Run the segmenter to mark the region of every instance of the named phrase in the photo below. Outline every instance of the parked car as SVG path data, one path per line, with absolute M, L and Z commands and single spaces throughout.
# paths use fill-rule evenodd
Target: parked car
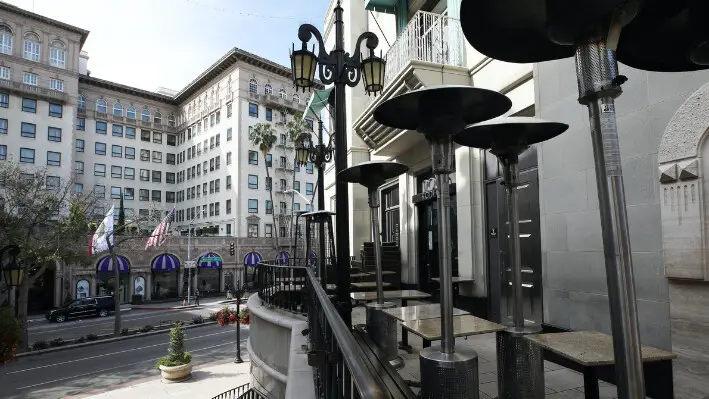
M 51 322 L 57 322 L 61 323 L 71 318 L 79 318 L 96 316 L 103 317 L 107 316 L 110 312 L 114 311 L 115 302 L 113 296 L 97 296 L 78 299 L 70 303 L 66 306 L 48 311 L 44 317 Z

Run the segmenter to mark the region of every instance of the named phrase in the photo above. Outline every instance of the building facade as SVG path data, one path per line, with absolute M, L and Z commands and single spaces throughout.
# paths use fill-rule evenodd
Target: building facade
M 208 291 L 222 291 L 227 284 L 235 284 L 235 273 L 225 276 L 225 269 L 254 265 L 260 258 L 291 257 L 292 211 L 318 209 L 314 196 L 316 177 L 312 164 L 295 166 L 295 145 L 284 124 L 306 110 L 307 95 L 294 93 L 290 69 L 234 47 L 180 91 L 161 88 L 154 93 L 91 76 L 88 66 L 89 55 L 80 50 L 90 32 L 4 3 L 0 3 L 0 161 L 20 163 L 28 168 L 48 167 L 52 178 L 47 185 L 75 178 L 77 193 L 94 192 L 102 203 L 93 210 L 98 219 L 122 198 L 127 219 L 136 218 L 156 224 L 174 207 L 173 233 L 185 236 L 179 245 L 168 244 L 152 256 L 134 253 L 144 242 L 120 250 L 119 270 L 125 275 L 118 285 L 124 302 L 139 291 L 146 298 L 184 295 L 184 260 L 196 260 L 200 277 L 194 278 Z M 44 285 L 54 288 L 36 307 L 57 306 L 68 296 L 101 294 L 113 292 L 112 264 L 103 258 L 88 270 L 62 264 L 50 271 Z M 254 126 L 260 123 L 272 125 L 278 141 L 268 154 L 262 154 L 248 136 Z M 190 227 L 197 246 L 188 253 L 185 248 Z M 233 241 L 237 247 L 235 258 L 229 261 L 226 248 Z M 201 252 L 199 240 L 212 240 L 217 243 Z

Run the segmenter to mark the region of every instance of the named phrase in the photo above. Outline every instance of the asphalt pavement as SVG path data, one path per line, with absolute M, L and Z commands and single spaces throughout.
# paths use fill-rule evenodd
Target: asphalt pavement
M 0 398 L 62 398 L 85 395 L 100 390 L 159 375 L 159 371 L 155 366 L 156 361 L 167 354 L 168 342 L 168 333 L 154 335 L 24 357 L 0 368 Z M 193 365 L 197 365 L 234 359 L 236 335 L 235 326 L 221 327 L 213 324 L 186 330 L 185 350 L 193 355 Z M 247 359 L 246 343 L 249 333 L 248 327 L 241 327 L 241 350 L 243 359 Z

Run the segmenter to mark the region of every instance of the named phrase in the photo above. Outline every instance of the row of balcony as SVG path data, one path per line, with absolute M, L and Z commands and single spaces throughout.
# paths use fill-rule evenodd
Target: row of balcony
M 0 88 L 19 95 L 22 96 L 28 96 L 50 102 L 65 104 L 68 102 L 68 97 L 67 93 L 47 88 L 27 84 L 17 81 L 4 79 L 0 79 Z
M 275 108 L 284 107 L 293 109 L 300 112 L 304 112 L 308 104 L 301 103 L 300 101 L 295 101 L 291 98 L 284 98 L 277 94 L 265 94 L 249 92 L 248 95 L 250 99 L 258 102 L 263 104 L 267 106 L 271 106 Z
M 96 120 L 100 120 L 108 122 L 119 123 L 126 125 L 137 127 L 146 128 L 153 130 L 164 131 L 172 133 L 177 133 L 177 127 L 173 125 L 167 125 L 160 123 L 156 123 L 152 120 L 145 121 L 147 120 L 129 118 L 113 114 L 109 114 L 105 112 L 93 111 L 88 111 L 85 109 L 81 108 L 76 110 L 79 117 L 86 117 L 87 114 L 92 116 Z

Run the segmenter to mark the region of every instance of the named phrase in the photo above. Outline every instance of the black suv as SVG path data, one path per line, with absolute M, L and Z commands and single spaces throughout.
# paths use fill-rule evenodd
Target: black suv
M 61 323 L 70 318 L 78 318 L 94 316 L 104 317 L 114 310 L 114 298 L 111 296 L 99 296 L 95 297 L 89 297 L 75 300 L 64 307 L 48 311 L 45 317 L 51 322 L 57 322 Z

